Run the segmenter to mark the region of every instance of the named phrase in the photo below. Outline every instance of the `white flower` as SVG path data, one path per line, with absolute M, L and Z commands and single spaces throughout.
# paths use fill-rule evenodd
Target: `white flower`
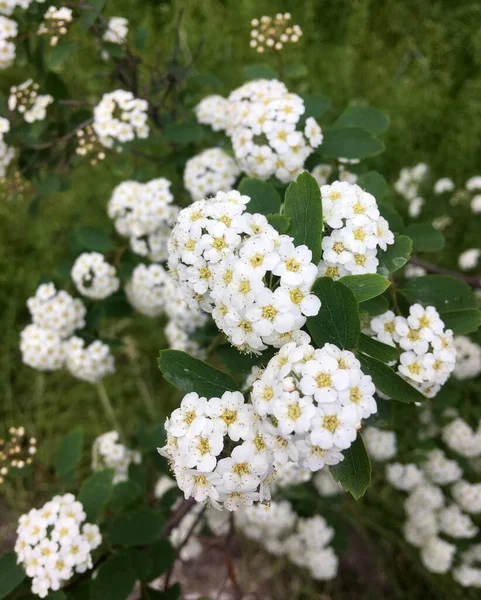
M 85 347 L 84 340 L 73 335 L 64 345 L 67 368 L 73 376 L 91 383 L 96 383 L 108 375 L 115 372 L 115 362 L 110 350 L 109 346 L 98 340 Z
M 313 420 L 313 428 L 310 437 L 312 443 L 328 450 L 334 447 L 342 450 L 347 449 L 356 438 L 357 434 L 356 426 L 358 423 L 357 409 L 353 406 L 341 406 L 338 402 L 319 406 L 317 413 Z
M 264 457 L 259 456 L 255 456 L 250 445 L 245 443 L 234 448 L 229 458 L 221 459 L 217 465 L 216 472 L 222 476 L 224 489 L 227 493 L 236 491 L 241 492 L 252 492 L 256 489 L 267 472 L 268 468 L 268 464 Z
M 73 280 L 79 292 L 85 296 L 95 299 L 103 299 L 109 296 L 118 290 L 120 285 L 120 281 L 116 276 L 116 272 L 115 268 L 107 263 L 103 255 L 97 252 L 82 253 L 76 260 L 73 266 L 71 274 Z
M 223 448 L 223 432 L 218 429 L 216 422 L 209 419 L 205 423 L 200 432 L 194 433 L 191 429 L 188 436 L 183 436 L 179 442 L 179 448 L 181 453 L 185 454 L 184 462 L 187 467 L 191 468 L 196 467 L 198 471 L 207 472 L 213 471 L 217 463 L 216 457 L 220 454 Z
M 310 144 L 313 148 L 317 148 L 322 143 L 323 137 L 321 128 L 313 117 L 308 117 L 305 126 L 304 133 Z
M 472 248 L 465 251 L 459 255 L 458 260 L 459 267 L 464 271 L 467 271 L 475 268 L 478 262 L 481 255 L 481 249 L 477 248 Z
M 128 20 L 123 17 L 111 17 L 108 22 L 107 29 L 103 36 L 103 40 L 107 42 L 117 44 L 121 44 L 125 43 L 127 37 L 128 31 Z
M 385 461 L 395 457 L 397 450 L 397 445 L 396 434 L 391 431 L 384 431 L 374 427 L 368 427 L 363 432 L 363 439 L 369 454 L 375 461 Z
M 211 148 L 204 151 L 187 161 L 184 173 L 184 186 L 190 193 L 194 200 L 199 200 L 211 195 L 215 194 L 219 191 L 230 191 L 240 173 L 235 160 L 220 148 Z
M 252 438 L 253 424 L 253 411 L 250 405 L 245 404 L 243 396 L 240 392 L 225 392 L 221 398 L 211 398 L 208 403 L 206 411 L 208 415 L 214 422 L 215 426 L 219 428 L 223 435 L 227 434 L 232 441 L 247 440 Z

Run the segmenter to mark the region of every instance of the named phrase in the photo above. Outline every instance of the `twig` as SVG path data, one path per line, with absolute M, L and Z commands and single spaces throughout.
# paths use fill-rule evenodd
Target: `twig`
M 481 287 L 481 275 L 466 275 L 455 271 L 451 271 L 443 267 L 429 263 L 423 260 L 416 257 L 411 257 L 410 262 L 415 265 L 419 266 L 423 268 L 430 273 L 447 275 L 461 280 L 465 282 L 472 287 L 478 288 Z
M 109 420 L 114 428 L 120 435 L 124 440 L 125 438 L 123 431 L 118 422 L 114 411 L 105 387 L 101 381 L 98 381 L 95 386 L 97 390 L 98 394 L 100 400 L 106 415 Z

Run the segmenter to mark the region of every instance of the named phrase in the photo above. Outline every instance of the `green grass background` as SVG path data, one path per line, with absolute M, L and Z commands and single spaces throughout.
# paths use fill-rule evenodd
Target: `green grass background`
M 214 74 L 222 81 L 222 89 L 197 88 L 186 96 L 190 104 L 208 93 L 226 93 L 244 81 L 242 66 L 259 62 L 276 63 L 267 53 L 260 58 L 248 45 L 251 18 L 288 10 L 305 33 L 299 44 L 285 49 L 285 62 L 306 65 L 307 77 L 291 83 L 290 88 L 329 96 L 334 103 L 328 121 L 351 102 L 366 102 L 383 110 L 391 118 L 391 127 L 383 139 L 388 150 L 370 163 L 392 183 L 401 167 L 426 160 L 437 176 L 452 176 L 460 185 L 468 177 L 481 171 L 481 3 L 469 0 L 331 0 L 277 1 L 191 0 L 184 2 L 161 2 L 145 0 L 108 1 L 107 14 L 128 16 L 132 30 L 148 28 L 147 49 L 151 57 L 157 48 L 167 60 L 173 37 L 175 16 L 180 8 L 185 9 L 181 32 L 181 56 L 187 59 L 203 39 L 203 50 L 197 64 L 198 72 Z M 172 177 L 176 194 L 181 195 L 181 170 L 163 155 L 156 164 L 144 164 L 119 157 L 94 169 L 82 164 L 73 173 L 68 191 L 44 196 L 37 218 L 32 218 L 26 200 L 0 204 L 0 419 L 4 426 L 26 424 L 39 437 L 41 458 L 48 461 L 60 433 L 78 424 L 84 426 L 90 438 L 108 429 L 93 387 L 62 372 L 41 376 L 21 363 L 18 332 L 30 321 L 25 301 L 34 292 L 40 280 L 56 274 L 68 251 L 70 229 L 75 225 L 107 226 L 106 204 L 113 187 L 142 164 L 143 174 Z M 139 318 L 122 332 L 138 339 L 140 373 L 161 415 L 170 401 L 171 392 L 163 382 L 155 364 L 157 349 L 163 345 L 162 323 Z M 133 365 L 124 352 L 117 355 L 118 372 L 104 382 L 118 414 L 130 434 L 148 416 L 132 373 Z M 96 100 L 101 92 L 120 87 L 89 72 L 94 49 L 71 56 L 60 73 L 76 96 Z M 4 90 L 30 75 L 28 67 L 1 73 L 0 88 Z M 9 501 L 22 508 L 22 487 L 6 490 Z M 102 71 L 97 59 L 97 73 Z

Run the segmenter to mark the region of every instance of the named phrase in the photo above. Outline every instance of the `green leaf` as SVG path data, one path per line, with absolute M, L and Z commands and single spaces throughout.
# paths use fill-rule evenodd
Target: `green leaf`
M 376 274 L 365 274 L 363 275 L 349 275 L 342 277 L 339 281 L 350 288 L 353 293 L 358 303 L 371 299 L 380 295 L 390 286 L 390 282 L 386 278 Z
M 388 221 L 390 230 L 394 233 L 402 233 L 404 230 L 404 223 L 402 218 L 398 212 L 391 206 L 387 204 L 378 202 L 378 208 L 381 215 Z
M 395 239 L 394 244 L 388 245 L 386 250 L 378 252 L 377 256 L 379 261 L 378 271 L 382 275 L 387 276 L 403 267 L 408 261 L 411 255 L 412 249 L 412 241 L 408 236 L 395 234 Z
M 240 183 L 238 189 L 241 194 L 249 196 L 251 199 L 247 206 L 248 212 L 252 214 L 259 213 L 266 216 L 272 214 L 280 213 L 281 203 L 281 199 L 275 188 L 268 182 L 252 178 L 244 177 Z
M 481 311 L 474 309 L 467 309 L 463 310 L 460 310 L 444 312 L 439 313 L 447 329 L 452 329 L 456 335 L 471 333 L 476 332 L 481 325 Z
M 163 374 L 165 379 L 184 393 L 197 392 L 199 396 L 214 397 L 219 397 L 226 391 L 235 391 L 238 389 L 234 380 L 227 374 L 214 368 L 206 363 L 187 354 L 187 353 L 175 350 L 161 350 L 159 356 L 158 365 Z
M 424 402 L 426 399 L 422 394 L 396 373 L 388 366 L 379 360 L 364 354 L 359 354 L 358 358 L 361 363 L 362 370 L 365 374 L 370 375 L 376 387 L 383 393 L 391 398 L 405 403 L 420 402 Z
M 139 50 L 143 50 L 145 47 L 147 39 L 149 35 L 149 31 L 147 28 L 143 28 L 138 30 L 135 34 L 134 41 L 134 47 Z
M 413 252 L 437 252 L 443 249 L 445 244 L 445 239 L 441 232 L 436 229 L 429 223 L 412 223 L 406 227 L 404 233 L 413 240 Z
M 470 286 L 462 280 L 452 277 L 444 275 L 426 275 L 426 276 L 415 278 L 407 281 L 404 288 L 400 290 L 409 302 L 415 303 L 418 302 L 424 305 L 431 305 L 441 312 L 447 312 L 472 308 L 476 309 L 477 305 L 475 296 Z
M 125 58 L 126 54 L 125 49 L 119 44 L 108 42 L 102 42 L 102 49 L 106 51 L 109 55 L 115 58 L 121 59 Z
M 49 71 L 46 76 L 44 85 L 45 91 L 52 95 L 55 100 L 63 100 L 69 98 L 69 94 L 68 87 L 60 76 L 52 71 Z
M 380 342 L 362 333 L 361 333 L 358 346 L 359 351 L 383 362 L 387 363 L 399 360 L 399 352 L 396 348 Z
M 299 79 L 306 78 L 309 73 L 308 69 L 306 65 L 302 63 L 294 63 L 286 65 L 284 72 L 285 77 L 293 79 Z
M 152 566 L 150 572 L 146 578 L 146 581 L 151 581 L 159 577 L 169 569 L 174 563 L 176 559 L 176 552 L 169 540 L 161 539 L 149 545 L 148 552 Z
M 105 529 L 112 544 L 130 546 L 141 546 L 152 542 L 158 538 L 161 534 L 165 523 L 165 519 L 161 512 L 157 511 L 146 506 L 129 512 L 123 513 L 107 522 Z
M 376 171 L 369 171 L 359 176 L 357 183 L 361 188 L 374 196 L 379 203 L 385 196 L 388 190 L 388 185 L 384 177 Z
M 163 421 L 152 426 L 147 427 L 144 425 L 141 426 L 137 434 L 137 442 L 140 450 L 145 451 L 150 451 L 155 450 L 160 446 L 164 445 L 166 440 L 166 434 Z
M 304 172 L 298 176 L 296 181 L 291 182 L 287 188 L 285 195 L 285 204 L 284 211 L 286 216 L 291 219 L 289 233 L 294 239 L 295 246 L 306 245 L 312 252 L 312 262 L 316 264 L 319 262 L 321 255 L 321 247 L 323 220 L 322 219 L 322 205 L 319 186 L 314 178 L 308 172 Z
M 164 139 L 170 142 L 181 145 L 185 145 L 193 143 L 200 143 L 208 137 L 208 130 L 195 122 L 189 123 L 167 123 L 164 128 L 163 135 Z
M 90 591 L 90 600 L 126 600 L 134 587 L 137 577 L 130 558 L 127 554 L 117 554 L 109 557 L 99 568 L 96 578 L 91 580 Z
M 343 451 L 344 460 L 336 465 L 330 467 L 331 474 L 335 480 L 341 484 L 344 490 L 350 492 L 353 497 L 357 500 L 362 497 L 369 486 L 371 481 L 371 465 L 369 457 L 365 448 L 363 440 L 360 434 L 358 434 L 356 440 L 347 450 Z
M 83 482 L 77 499 L 81 502 L 86 513 L 88 522 L 96 522 L 99 518 L 103 510 L 107 505 L 111 496 L 113 485 L 113 479 L 115 473 L 113 469 L 106 469 L 102 471 L 94 473 Z
M 93 24 L 100 14 L 107 0 L 87 0 L 82 11 L 79 21 L 81 26 L 85 31 L 89 29 L 92 24 Z
M 105 253 L 113 250 L 115 246 L 112 241 L 102 230 L 85 226 L 76 226 L 73 232 L 75 241 L 79 244 L 82 249 L 90 251 L 96 251 L 101 253 Z
M 78 43 L 72 42 L 67 42 L 62 39 L 58 45 L 50 49 L 46 57 L 46 63 L 49 69 L 55 70 L 57 67 L 61 66 L 64 61 L 70 56 L 75 53 L 77 53 L 80 47 Z
M 151 558 L 147 552 L 147 551 L 134 548 L 127 548 L 122 553 L 129 557 L 131 565 L 135 572 L 138 579 L 142 581 L 150 581 L 149 577 L 153 567 Z
M 82 456 L 84 437 L 83 430 L 80 428 L 75 428 L 61 439 L 55 457 L 55 468 L 57 477 L 61 478 L 73 471 L 80 461 Z
M 321 118 L 324 114 L 331 106 L 331 100 L 325 96 L 311 95 L 302 93 L 298 95 L 300 95 L 304 102 L 305 107 L 305 111 L 302 116 L 303 119 L 306 119 L 313 116 L 316 120 Z
M 385 132 L 389 127 L 390 122 L 388 117 L 378 109 L 367 106 L 348 106 L 335 122 L 332 126 L 339 128 L 354 127 L 358 127 L 371 133 L 372 135 L 377 136 Z
M 358 306 L 356 299 L 352 291 L 342 283 L 334 281 L 327 276 L 316 280 L 311 291 L 321 299 L 321 306 L 318 315 L 307 319 L 308 330 L 318 347 L 322 347 L 326 343 L 332 343 L 343 349 L 351 349 L 357 346 L 360 334 L 360 324 Z
M 355 127 L 342 129 L 331 129 L 324 132 L 324 138 L 322 144 L 319 149 L 323 156 L 334 158 L 361 159 L 378 155 L 384 151 L 385 147 L 383 143 L 366 130 Z
M 278 79 L 279 77 L 278 73 L 268 64 L 262 63 L 257 64 L 247 65 L 243 66 L 244 77 L 249 80 L 256 79 Z
M 359 311 L 362 312 L 364 311 L 368 313 L 369 316 L 376 316 L 381 314 L 385 312 L 389 309 L 389 302 L 385 296 L 378 296 L 367 301 L 363 302 L 359 304 Z
M 291 220 L 290 218 L 284 215 L 278 214 L 271 214 L 267 215 L 268 222 L 281 234 L 286 234 L 288 231 L 290 226 Z
M 116 512 L 121 512 L 130 506 L 138 500 L 142 494 L 142 491 L 139 485 L 133 481 L 127 480 L 128 481 L 120 482 L 114 486 L 112 492 L 110 501 L 108 506 L 111 511 Z
M 8 594 L 12 592 L 22 583 L 26 576 L 25 572 L 21 566 L 17 564 L 17 558 L 15 552 L 11 552 L 0 557 L 0 599 L 6 598 Z

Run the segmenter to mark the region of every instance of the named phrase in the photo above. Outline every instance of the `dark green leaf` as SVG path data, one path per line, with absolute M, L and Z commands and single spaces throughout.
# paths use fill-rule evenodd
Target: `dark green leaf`
M 111 555 L 99 568 L 96 578 L 91 580 L 90 593 L 90 600 L 126 600 L 134 587 L 137 577 L 130 558 L 127 554 Z
M 193 123 L 181 123 L 177 124 L 171 123 L 166 124 L 164 130 L 163 135 L 164 139 L 170 142 L 181 145 L 186 145 L 192 143 L 200 143 L 208 137 L 208 130 L 197 123 L 191 122 Z
M 381 215 L 388 221 L 390 229 L 394 233 L 402 233 L 404 229 L 404 223 L 402 218 L 398 212 L 391 206 L 387 204 L 378 202 L 378 207 Z
M 297 246 L 302 245 L 306 245 L 312 252 L 312 262 L 316 264 L 319 262 L 321 255 L 321 247 L 323 220 L 322 219 L 322 205 L 319 186 L 314 178 L 308 172 L 303 172 L 295 181 L 291 182 L 287 188 L 285 195 L 285 204 L 284 211 L 286 216 L 291 219 L 289 230 L 289 234 L 294 238 L 294 242 Z
M 388 190 L 388 185 L 385 179 L 382 175 L 375 171 L 369 171 L 369 172 L 362 174 L 358 179 L 357 183 L 361 188 L 374 196 L 379 203 L 385 196 Z
M 100 14 L 107 0 L 87 0 L 84 6 L 80 19 L 80 25 L 84 30 L 88 30 L 92 24 L 93 24 Z
M 80 461 L 82 456 L 84 437 L 83 430 L 80 428 L 75 428 L 62 438 L 58 446 L 55 458 L 55 468 L 57 477 L 61 478 L 69 474 L 77 466 Z
M 150 557 L 152 566 L 150 572 L 146 578 L 146 581 L 151 581 L 159 577 L 169 569 L 174 563 L 176 559 L 176 552 L 169 540 L 159 540 L 149 545 L 148 552 Z
M 306 119 L 309 117 L 314 117 L 316 120 L 321 118 L 324 114 L 331 106 L 331 100 L 327 97 L 315 95 L 310 95 L 302 93 L 300 95 L 304 101 L 305 107 L 305 111 L 301 118 Z
M 25 572 L 21 566 L 17 564 L 16 554 L 13 551 L 0 557 L 0 599 L 6 598 L 8 594 L 12 592 L 22 583 L 26 576 Z
M 142 50 L 145 48 L 146 43 L 149 33 L 148 29 L 144 28 L 138 30 L 135 35 L 134 42 L 135 49 Z
M 102 230 L 85 226 L 78 226 L 74 228 L 74 236 L 75 240 L 84 250 L 95 251 L 102 253 L 108 252 L 115 248 L 115 247 L 112 241 Z
M 436 252 L 442 250 L 445 243 L 445 239 L 441 232 L 436 229 L 429 223 L 412 223 L 406 227 L 404 233 L 413 240 L 413 252 Z
M 401 291 L 408 300 L 413 303 L 418 302 L 424 305 L 431 305 L 441 312 L 447 312 L 472 308 L 476 308 L 476 298 L 470 286 L 462 280 L 444 275 L 428 275 L 412 279 L 406 282 L 405 286 Z
M 166 440 L 166 434 L 163 421 L 153 426 L 147 427 L 143 425 L 141 426 L 137 435 L 137 440 L 139 447 L 142 451 L 148 451 L 155 450 L 160 446 L 164 445 Z
M 397 374 L 387 365 L 375 358 L 360 353 L 357 358 L 360 360 L 362 370 L 365 374 L 370 375 L 376 387 L 384 394 L 395 400 L 407 403 L 418 402 L 424 402 L 425 398 L 422 394 Z
M 383 143 L 366 130 L 355 127 L 340 129 L 331 129 L 324 132 L 324 138 L 322 144 L 319 148 L 319 152 L 324 156 L 334 158 L 361 159 L 377 155 L 383 152 L 385 148 Z
M 385 296 L 378 296 L 367 301 L 363 302 L 359 304 L 359 311 L 361 312 L 366 311 L 369 316 L 376 316 L 381 314 L 385 312 L 389 309 L 389 302 Z
M 236 383 L 230 376 L 223 372 L 218 370 L 204 362 L 189 355 L 187 353 L 175 350 L 162 350 L 159 356 L 158 365 L 163 374 L 165 379 L 185 393 L 196 392 L 201 396 L 212 397 L 219 397 L 226 391 L 235 391 L 238 389 Z
M 348 275 L 341 278 L 340 282 L 349 287 L 353 293 L 358 303 L 371 299 L 380 295 L 390 286 L 390 282 L 386 278 L 376 274 L 366 274 L 364 275 Z
M 281 234 L 286 234 L 288 231 L 290 226 L 291 220 L 290 218 L 284 215 L 278 214 L 271 214 L 267 215 L 267 219 L 270 224 Z
M 189 81 L 195 84 L 208 87 L 217 88 L 222 88 L 223 84 L 220 78 L 213 74 L 196 72 L 191 75 Z
M 400 406 L 399 404 L 395 405 L 392 401 L 383 399 L 377 397 L 376 400 L 377 408 L 377 412 L 369 418 L 369 424 L 378 427 L 378 426 L 385 427 L 391 427 L 393 420 L 393 406 Z
M 473 333 L 477 331 L 481 324 L 481 311 L 474 309 L 466 309 L 464 310 L 460 310 L 444 312 L 439 313 L 447 329 L 452 329 L 456 335 L 471 333 Z
M 387 276 L 403 267 L 408 261 L 411 255 L 412 249 L 412 241 L 408 236 L 395 234 L 395 239 L 394 244 L 388 245 L 386 250 L 378 252 L 378 257 L 379 263 L 378 270 L 381 275 Z
M 321 299 L 321 306 L 318 315 L 307 319 L 308 330 L 318 347 L 322 347 L 326 343 L 332 343 L 343 349 L 351 349 L 357 346 L 360 334 L 360 322 L 357 301 L 352 291 L 342 283 L 334 281 L 327 276 L 316 280 L 311 291 Z
M 357 127 L 366 130 L 375 136 L 377 136 L 385 132 L 389 127 L 389 118 L 379 110 L 375 108 L 367 106 L 350 106 L 344 110 L 344 111 L 335 122 L 333 126 L 338 128 Z
M 285 77 L 293 79 L 300 79 L 308 77 L 308 69 L 306 65 L 301 63 L 294 63 L 292 64 L 288 64 L 285 69 Z
M 49 68 L 54 70 L 58 67 L 70 56 L 78 51 L 80 47 L 77 43 L 73 42 L 67 42 L 62 40 L 58 45 L 50 49 L 46 57 L 46 63 Z
M 109 502 L 113 487 L 114 469 L 106 469 L 102 471 L 94 473 L 84 481 L 80 489 L 78 500 L 81 502 L 86 513 L 88 522 L 96 522 L 99 518 L 103 510 Z
M 144 592 L 143 590 L 145 600 L 181 600 L 181 587 L 178 583 L 173 586 L 169 587 L 167 591 L 162 591 L 156 590 L 152 588 L 144 588 Z
M 147 552 L 147 551 L 134 548 L 127 548 L 122 553 L 129 557 L 131 566 L 135 572 L 138 579 L 142 581 L 148 581 L 150 580 L 149 576 L 152 571 L 153 566 L 151 558 Z
M 123 59 L 126 55 L 125 49 L 119 44 L 108 42 L 102 42 L 102 48 L 111 56 L 118 59 Z
M 353 497 L 357 500 L 362 497 L 369 486 L 371 481 L 371 463 L 360 434 L 358 434 L 356 440 L 347 450 L 343 451 L 344 460 L 336 465 L 329 468 L 333 478 L 341 484 L 345 491 L 350 492 Z
M 120 482 L 114 486 L 112 491 L 111 498 L 108 506 L 111 511 L 116 512 L 121 512 L 130 506 L 138 500 L 142 494 L 142 491 L 139 485 L 133 481 L 127 480 L 128 481 Z
M 240 183 L 238 189 L 241 194 L 249 196 L 251 199 L 247 206 L 248 212 L 252 214 L 259 213 L 266 216 L 280 212 L 281 203 L 281 199 L 275 188 L 267 182 L 257 179 L 244 177 Z
M 105 527 L 111 543 L 118 545 L 133 546 L 141 546 L 153 542 L 161 535 L 165 521 L 163 514 L 146 506 L 141 508 L 128 512 L 122 514 L 109 520 Z
M 396 361 L 399 359 L 399 352 L 396 348 L 380 342 L 362 333 L 361 333 L 358 346 L 358 350 L 361 352 L 379 360 L 385 363 Z
M 279 77 L 278 73 L 269 65 L 262 63 L 257 64 L 247 65 L 243 66 L 244 77 L 249 80 L 256 79 L 278 79 Z

